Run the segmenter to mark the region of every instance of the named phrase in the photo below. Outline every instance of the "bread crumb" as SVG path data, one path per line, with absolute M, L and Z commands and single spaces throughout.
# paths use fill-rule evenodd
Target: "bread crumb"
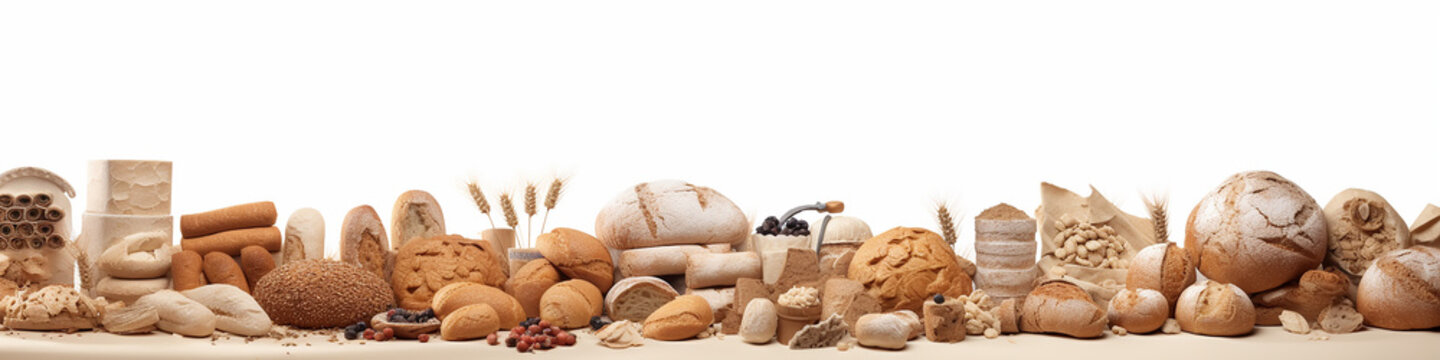
M 1181 331 L 1180 327 L 1178 323 L 1179 322 L 1172 318 L 1171 319 L 1167 319 L 1162 328 L 1162 333 L 1167 334 L 1179 334 Z
M 993 339 L 998 338 L 999 334 L 998 330 L 994 328 L 986 328 L 983 333 L 984 337 L 988 339 Z
M 840 351 L 847 351 L 852 348 L 855 344 L 857 340 L 851 339 L 847 339 L 837 344 L 837 349 Z
M 1304 335 L 1311 333 L 1311 328 L 1308 320 L 1304 318 L 1304 316 L 1296 312 L 1289 310 L 1283 310 L 1279 317 L 1280 321 L 1281 319 L 1282 326 L 1287 332 Z
M 1125 328 L 1118 325 L 1114 325 L 1116 326 L 1112 326 L 1112 332 L 1117 335 L 1122 336 L 1128 335 L 1128 330 Z

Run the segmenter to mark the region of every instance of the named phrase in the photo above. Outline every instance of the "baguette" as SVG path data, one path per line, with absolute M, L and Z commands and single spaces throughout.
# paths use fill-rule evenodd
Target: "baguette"
M 273 202 L 265 201 L 238 205 L 196 214 L 182 215 L 180 222 L 180 227 L 183 238 L 193 238 L 232 230 L 272 226 L 276 223 L 277 213 Z

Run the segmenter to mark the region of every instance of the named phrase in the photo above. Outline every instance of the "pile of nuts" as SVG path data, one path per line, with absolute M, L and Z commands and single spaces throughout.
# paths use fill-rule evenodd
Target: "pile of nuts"
M 1055 223 L 1056 229 L 1060 231 L 1052 240 L 1055 245 L 1055 249 L 1051 255 L 1065 263 L 1097 268 L 1126 269 L 1129 263 L 1124 256 L 1131 251 L 1130 245 L 1117 235 L 1114 229 L 1108 225 L 1097 225 L 1086 222 L 1080 222 L 1066 216 Z
M 1396 239 L 1396 227 L 1386 220 L 1388 206 L 1382 203 L 1374 205 L 1367 199 L 1357 198 L 1344 203 L 1344 211 L 1339 224 L 1330 224 L 1331 237 L 1339 240 L 1328 242 L 1331 257 L 1345 270 L 1352 274 L 1363 274 L 1368 265 L 1377 257 L 1401 246 Z
M 964 303 L 966 334 L 971 335 L 983 335 L 987 338 L 997 338 L 1000 334 L 1001 322 L 997 306 L 983 290 L 976 290 L 970 294 L 960 296 L 955 299 Z

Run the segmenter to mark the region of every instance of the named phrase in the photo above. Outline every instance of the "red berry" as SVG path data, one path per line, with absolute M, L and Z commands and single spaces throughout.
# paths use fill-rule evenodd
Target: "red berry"
M 531 325 L 526 331 L 533 334 L 537 334 L 541 332 L 541 328 L 537 325 Z
M 388 311 L 386 316 L 387 320 L 388 318 L 393 316 L 396 314 L 396 310 L 392 309 Z
M 506 346 L 509 347 L 516 347 L 519 341 L 517 338 L 508 338 L 506 341 Z
M 525 328 L 520 326 L 517 326 L 511 329 L 512 334 L 513 333 L 521 333 L 525 332 Z
M 420 334 L 418 337 L 419 342 L 423 343 L 427 343 L 428 342 L 430 337 L 429 334 Z
M 394 332 L 393 328 L 385 328 L 384 330 L 383 328 L 383 333 L 388 337 L 393 337 L 394 333 Z
M 375 331 L 372 329 L 366 329 L 363 333 L 363 337 L 368 340 L 373 340 L 375 335 Z
M 486 340 L 488 344 L 493 346 L 498 344 L 498 337 L 496 333 L 492 333 L 488 335 L 487 334 Z
M 576 339 L 574 335 L 569 333 L 562 333 L 558 336 L 558 340 L 560 340 L 560 344 L 567 346 L 575 344 Z
M 551 323 L 547 320 L 540 320 L 537 325 L 541 327 L 542 328 L 546 328 L 551 327 Z
M 530 350 L 531 344 L 528 342 L 522 341 L 517 344 L 517 351 L 520 352 L 526 352 Z

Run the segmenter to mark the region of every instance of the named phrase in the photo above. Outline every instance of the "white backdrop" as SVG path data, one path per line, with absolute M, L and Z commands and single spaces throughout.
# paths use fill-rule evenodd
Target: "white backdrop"
M 174 215 L 260 200 L 275 200 L 284 218 L 293 209 L 315 206 L 325 215 L 333 254 L 341 216 L 354 205 L 371 204 L 387 219 L 395 196 L 410 188 L 432 191 L 444 205 L 449 231 L 474 236 L 487 226 L 459 184 L 476 174 L 491 194 L 557 173 L 572 175 L 572 184 L 549 223 L 593 231 L 594 214 L 611 196 L 639 182 L 673 177 L 716 188 L 759 218 L 817 200 L 843 200 L 878 232 L 897 225 L 934 227 L 934 202 L 947 199 L 963 214 L 962 243 L 974 237 L 971 216 L 1002 200 L 1033 211 L 1042 180 L 1082 192 L 1091 183 L 1127 210 L 1142 211 L 1141 191 L 1168 191 L 1175 205 L 1171 234 L 1183 234 L 1182 220 L 1200 197 L 1233 172 L 1272 169 L 1304 186 L 1322 204 L 1345 187 L 1363 187 L 1385 195 L 1409 222 L 1426 202 L 1440 202 L 1436 141 L 1440 126 L 1440 10 L 1426 1 L 1219 1 L 1196 3 L 1141 1 L 896 2 L 674 1 L 478 2 L 258 1 L 58 2 L 0 4 L 0 131 L 6 138 L 0 167 L 39 166 L 58 172 L 77 185 L 83 200 L 86 160 L 108 157 L 174 160 Z

